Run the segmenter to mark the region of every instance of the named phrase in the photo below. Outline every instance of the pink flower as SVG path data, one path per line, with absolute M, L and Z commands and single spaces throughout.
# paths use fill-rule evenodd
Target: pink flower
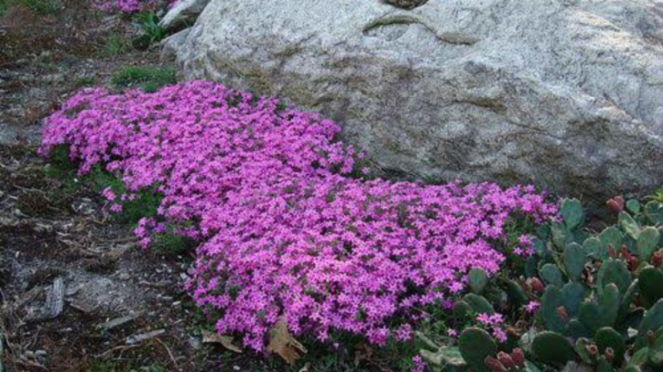
M 500 328 L 497 327 L 493 328 L 493 335 L 498 341 L 502 343 L 506 342 L 507 338 L 507 337 L 506 333 Z
M 111 187 L 106 187 L 102 192 L 102 194 L 106 199 L 110 201 L 114 201 L 116 199 L 116 195 L 115 194 L 112 190 Z
M 537 301 L 531 301 L 526 305 L 524 306 L 526 312 L 531 314 L 535 312 L 536 312 L 540 305 L 541 304 Z
M 411 372 L 424 372 L 426 368 L 426 364 L 423 360 L 421 356 L 417 355 L 412 358 L 414 365 L 410 371 Z
M 492 323 L 490 315 L 486 313 L 480 313 L 476 316 L 476 320 L 480 323 L 484 325 L 488 326 L 492 325 Z
M 558 209 L 528 187 L 516 186 L 504 189 L 493 183 L 431 185 L 378 179 L 367 181 L 347 176 L 360 170 L 354 160 L 365 156 L 339 141 L 340 126 L 313 113 L 281 108 L 278 99 L 256 96 L 210 82 L 189 81 L 150 93 L 132 89 L 118 95 L 99 88 L 82 90 L 46 119 L 40 154 L 47 155 L 57 146 L 67 146 L 72 160 L 78 161 L 81 175 L 100 165 L 118 177 L 130 200 L 142 192 L 153 193 L 162 198 L 155 217 L 141 219 L 134 232 L 143 247 L 148 247 L 152 235 L 167 231 L 197 241 L 195 267 L 186 288 L 196 303 L 218 315 L 217 331 L 241 335 L 243 344 L 260 352 L 273 325 L 284 316 L 293 335 L 311 335 L 324 342 L 336 331 L 363 336 L 373 343 L 384 344 L 390 336 L 404 340 L 411 336 L 412 325 L 424 317 L 420 308 L 442 302 L 449 294 L 460 293 L 466 287 L 463 279 L 471 268 L 480 268 L 490 275 L 496 274 L 505 258 L 495 246 L 506 239 L 505 223 L 513 216 L 529 216 L 539 223 L 554 217 Z M 487 328 L 502 323 L 501 316 L 484 314 Z M 112 202 L 116 196 L 109 187 L 101 193 Z M 134 2 L 121 0 L 128 10 Z

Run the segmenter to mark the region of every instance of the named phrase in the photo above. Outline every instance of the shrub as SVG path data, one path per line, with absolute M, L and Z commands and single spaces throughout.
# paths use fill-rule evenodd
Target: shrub
M 540 224 L 556 213 L 556 206 L 548 203 L 531 187 L 517 186 L 505 189 L 490 183 L 462 185 L 458 182 L 431 187 L 420 183 L 354 179 L 348 175 L 368 173 L 368 169 L 355 169 L 365 155 L 335 139 L 341 128 L 315 114 L 284 107 L 274 98 L 258 97 L 208 82 L 195 81 L 163 88 L 152 95 L 133 89 L 117 96 L 101 89 L 87 89 L 68 100 L 59 111 L 47 118 L 41 153 L 45 155 L 59 145 L 69 145 L 71 159 L 79 160 L 81 174 L 101 164 L 123 182 L 124 194 L 105 189 L 104 196 L 119 208 L 143 190 L 154 190 L 163 196 L 155 217 L 140 220 L 136 232 L 145 246 L 150 244 L 152 234 L 174 233 L 198 241 L 195 275 L 187 286 L 198 305 L 219 317 L 216 327 L 219 332 L 243 334 L 244 344 L 262 351 L 271 328 L 282 319 L 294 335 L 310 334 L 325 342 L 334 331 L 365 336 L 371 343 L 384 344 L 389 337 L 404 341 L 412 336 L 412 325 L 423 317 L 422 307 L 441 303 L 465 288 L 469 269 L 479 268 L 489 275 L 497 272 L 505 258 L 506 224 L 526 218 Z
M 585 219 L 580 203 L 576 200 L 564 200 L 560 208 L 561 220 L 543 224 L 538 239 L 534 240 L 535 254 L 529 257 L 524 270 L 505 270 L 505 279 L 487 281 L 485 275 L 475 274 L 468 277 L 469 285 L 478 294 L 468 294 L 454 304 L 455 325 L 462 330 L 457 347 L 443 347 L 436 353 L 424 352 L 424 356 L 436 365 L 462 354 L 463 361 L 476 371 L 487 371 L 563 369 L 572 360 L 597 371 L 659 371 L 663 366 L 663 290 L 663 203 L 655 199 L 643 205 L 636 201 L 615 197 L 606 204 L 617 216 L 616 224 L 596 232 L 588 231 L 583 223 Z M 475 317 L 481 322 L 496 312 L 492 305 L 500 301 L 490 301 L 479 294 L 489 297 L 500 291 L 509 301 L 500 310 L 506 314 L 502 327 L 508 330 L 501 342 L 496 342 L 486 331 L 476 327 L 467 327 L 466 321 Z

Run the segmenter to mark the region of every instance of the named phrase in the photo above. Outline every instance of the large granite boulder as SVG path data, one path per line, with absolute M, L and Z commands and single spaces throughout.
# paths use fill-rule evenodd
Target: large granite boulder
M 398 9 L 377 0 L 211 0 L 193 26 L 168 39 L 164 49 L 175 54 L 182 76 L 187 79 L 209 78 L 232 86 L 285 97 L 301 107 L 316 110 L 342 124 L 345 139 L 365 148 L 385 170 L 412 177 L 533 182 L 551 187 L 555 191 L 599 199 L 616 192 L 647 191 L 663 182 L 663 0 L 431 0 L 413 10 Z

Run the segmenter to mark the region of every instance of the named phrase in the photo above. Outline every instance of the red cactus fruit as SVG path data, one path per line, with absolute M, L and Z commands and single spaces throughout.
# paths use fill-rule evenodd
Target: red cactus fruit
M 487 356 L 484 361 L 487 367 L 488 366 L 491 371 L 496 372 L 506 372 L 508 371 L 506 367 L 497 359 L 491 356 Z
M 514 348 L 511 354 L 511 356 L 513 361 L 518 367 L 523 368 L 525 367 L 525 356 L 523 350 L 519 348 Z
M 609 347 L 605 349 L 604 353 L 605 357 L 608 362 L 612 363 L 614 360 L 615 355 L 614 354 L 614 350 L 611 348 Z
M 570 321 L 569 316 L 567 311 L 565 307 L 564 306 L 560 306 L 556 308 L 556 311 L 558 316 L 563 323 L 566 324 Z
M 535 277 L 528 279 L 527 284 L 531 287 L 534 292 L 536 292 L 540 293 L 544 291 L 545 287 L 541 281 L 541 280 Z
M 516 365 L 514 361 L 510 355 L 504 352 L 500 352 L 497 354 L 497 358 L 502 365 L 509 370 L 516 367 Z
M 586 349 L 588 353 L 592 356 L 596 356 L 598 353 L 598 348 L 597 346 L 592 344 L 593 345 L 586 345 Z

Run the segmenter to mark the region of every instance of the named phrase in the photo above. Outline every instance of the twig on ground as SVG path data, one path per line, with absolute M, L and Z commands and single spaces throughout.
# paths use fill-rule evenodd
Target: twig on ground
M 121 345 L 112 348 L 96 356 L 98 358 L 104 358 L 113 353 L 117 351 L 122 351 L 131 349 L 141 346 L 139 345 Z
M 166 344 L 157 337 L 158 338 L 153 338 L 157 341 L 165 348 L 171 359 L 175 368 L 175 369 L 179 370 L 179 367 L 171 351 Z

